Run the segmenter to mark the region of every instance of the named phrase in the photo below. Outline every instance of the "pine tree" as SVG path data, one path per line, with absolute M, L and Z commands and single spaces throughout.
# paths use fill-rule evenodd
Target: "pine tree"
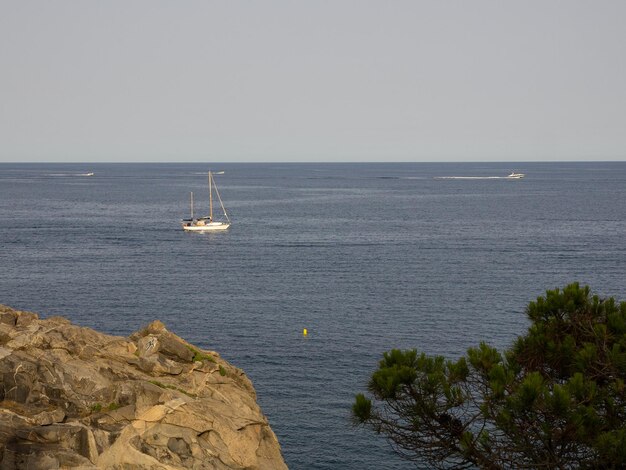
M 531 324 L 526 334 L 518 338 L 511 348 L 502 354 L 484 343 L 468 350 L 465 356 L 456 361 L 420 354 L 415 350 L 386 352 L 368 383 L 369 397 L 357 394 L 352 410 L 355 421 L 387 437 L 396 451 L 408 459 L 428 464 L 434 468 L 483 468 L 487 469 L 532 468 L 558 469 L 569 468 L 626 468 L 626 302 L 617 303 L 613 298 L 601 299 L 590 294 L 590 289 L 575 283 L 561 289 L 552 290 L 528 305 L 526 312 Z

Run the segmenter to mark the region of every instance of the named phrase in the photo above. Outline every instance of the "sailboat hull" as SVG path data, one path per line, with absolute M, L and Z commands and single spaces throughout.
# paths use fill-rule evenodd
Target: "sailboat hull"
M 204 225 L 183 225 L 182 228 L 186 231 L 200 232 L 204 232 L 221 231 L 226 230 L 230 227 L 230 223 L 216 222 L 211 222 Z

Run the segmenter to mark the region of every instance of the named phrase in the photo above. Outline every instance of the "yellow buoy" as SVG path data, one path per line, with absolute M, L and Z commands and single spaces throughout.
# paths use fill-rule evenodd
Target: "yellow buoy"
M 308 331 L 305 327 L 303 330 L 303 336 L 304 336 L 306 337 L 308 333 Z

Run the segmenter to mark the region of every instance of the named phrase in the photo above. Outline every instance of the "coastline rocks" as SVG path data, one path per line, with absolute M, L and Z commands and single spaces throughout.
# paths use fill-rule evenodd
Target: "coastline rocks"
M 0 305 L 0 469 L 182 469 L 244 469 L 275 470 L 286 469 L 277 439 L 256 402 L 256 394 L 250 381 L 243 372 L 225 361 L 215 352 L 200 350 L 169 331 L 158 320 L 127 338 L 106 335 L 77 326 L 58 316 L 43 320 L 33 313 L 19 311 Z

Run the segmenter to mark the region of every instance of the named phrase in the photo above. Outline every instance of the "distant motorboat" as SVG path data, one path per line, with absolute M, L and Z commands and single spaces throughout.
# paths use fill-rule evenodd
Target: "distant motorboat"
M 521 173 L 517 173 L 513 171 L 512 173 L 507 176 L 507 178 L 514 179 L 520 179 L 525 177 L 525 174 Z
M 85 173 L 81 175 L 83 176 L 94 176 L 94 172 L 88 172 L 90 173 Z
M 215 231 L 220 231 L 228 229 L 231 223 L 225 209 L 218 190 L 213 179 L 212 173 L 209 170 L 208 175 L 209 199 L 209 215 L 196 218 L 194 216 L 194 207 L 193 192 L 190 193 L 191 214 L 191 218 L 181 220 L 183 230 L 188 231 L 202 232 Z M 213 221 L 213 192 L 214 191 L 220 203 L 226 221 Z

